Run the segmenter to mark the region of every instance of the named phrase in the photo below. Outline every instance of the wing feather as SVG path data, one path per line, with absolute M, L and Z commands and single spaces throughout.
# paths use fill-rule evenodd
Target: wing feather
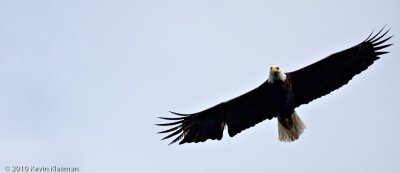
M 295 107 L 306 104 L 335 90 L 346 84 L 356 75 L 367 69 L 371 65 L 379 58 L 378 56 L 389 52 L 376 52 L 379 50 L 383 49 L 392 45 L 392 44 L 381 45 L 393 37 L 393 36 L 380 40 L 387 34 L 389 30 L 385 31 L 381 36 L 380 33 L 385 29 L 383 28 L 374 36 L 372 32 L 366 40 L 355 46 L 337 53 L 331 55 L 315 63 L 293 72 L 287 73 L 291 78 L 294 97 Z
M 179 144 L 195 142 L 203 142 L 209 139 L 216 140 L 222 139 L 224 129 L 227 124 L 228 128 L 228 132 L 230 136 L 234 136 L 244 130 L 251 127 L 260 122 L 266 119 L 272 119 L 274 115 L 273 94 L 270 90 L 268 82 L 264 82 L 262 85 L 251 91 L 233 99 L 219 104 L 200 112 L 192 114 L 183 114 L 172 112 L 171 113 L 181 116 L 172 118 L 160 117 L 162 119 L 175 121 L 170 123 L 156 124 L 160 126 L 167 126 L 178 125 L 174 127 L 160 132 L 158 133 L 172 133 L 162 139 L 166 139 L 177 136 L 170 144 L 180 141 Z

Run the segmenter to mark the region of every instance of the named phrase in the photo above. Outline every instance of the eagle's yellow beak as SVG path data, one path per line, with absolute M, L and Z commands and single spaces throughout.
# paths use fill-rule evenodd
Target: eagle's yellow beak
M 279 71 L 279 67 L 273 66 L 271 68 L 271 72 L 274 73 L 278 73 Z

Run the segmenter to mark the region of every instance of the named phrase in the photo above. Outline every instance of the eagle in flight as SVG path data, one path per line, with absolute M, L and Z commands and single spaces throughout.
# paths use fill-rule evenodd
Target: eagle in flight
M 296 112 L 295 108 L 328 94 L 346 84 L 356 75 L 365 70 L 384 54 L 389 53 L 381 50 L 393 44 L 383 44 L 394 36 L 384 38 L 390 29 L 383 33 L 384 27 L 376 34 L 371 33 L 368 38 L 359 44 L 347 49 L 333 54 L 319 61 L 298 70 L 291 72 L 285 73 L 277 66 L 271 66 L 268 79 L 258 87 L 242 95 L 227 101 L 218 104 L 205 110 L 191 114 L 171 113 L 177 115 L 176 117 L 158 117 L 171 122 L 156 125 L 163 126 L 174 126 L 171 128 L 158 133 L 171 133 L 162 139 L 174 138 L 170 144 L 180 141 L 178 144 L 203 142 L 209 139 L 222 139 L 224 129 L 226 125 L 228 129 L 228 134 L 232 137 L 244 130 L 249 128 L 267 119 L 277 118 L 278 122 L 278 132 L 280 141 L 289 142 L 297 140 L 304 130 L 305 126 Z

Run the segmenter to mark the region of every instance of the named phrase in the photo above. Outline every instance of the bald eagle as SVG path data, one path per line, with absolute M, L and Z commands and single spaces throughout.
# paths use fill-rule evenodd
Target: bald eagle
M 380 58 L 379 56 L 389 52 L 379 51 L 393 44 L 383 44 L 394 36 L 384 38 L 390 29 L 381 34 L 385 27 L 384 27 L 374 36 L 373 32 L 361 43 L 345 50 L 333 54 L 319 61 L 298 70 L 291 72 L 285 73 L 277 66 L 271 66 L 268 79 L 258 87 L 240 96 L 218 104 L 205 110 L 191 114 L 171 113 L 177 115 L 176 117 L 158 117 L 165 120 L 171 120 L 171 122 L 156 125 L 163 126 L 175 126 L 158 133 L 171 133 L 162 139 L 162 140 L 176 136 L 170 144 L 174 143 L 180 140 L 179 144 L 195 142 L 203 142 L 209 139 L 216 140 L 221 140 L 225 126 L 228 126 L 228 134 L 232 137 L 244 130 L 249 128 L 267 119 L 277 118 L 278 122 L 278 132 L 280 141 L 289 142 L 297 140 L 300 136 L 306 127 L 296 112 L 295 108 L 328 94 L 346 84 L 356 75 L 367 69 L 371 65 Z

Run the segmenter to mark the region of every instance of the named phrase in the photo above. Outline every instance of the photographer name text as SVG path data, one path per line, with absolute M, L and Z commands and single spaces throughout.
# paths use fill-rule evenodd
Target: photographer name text
M 51 173 L 52 172 L 79 172 L 79 168 L 77 167 L 70 167 L 52 166 L 6 166 L 5 168 L 6 172 L 12 172 L 17 173 L 28 172 L 32 173 L 37 172 L 47 172 Z

